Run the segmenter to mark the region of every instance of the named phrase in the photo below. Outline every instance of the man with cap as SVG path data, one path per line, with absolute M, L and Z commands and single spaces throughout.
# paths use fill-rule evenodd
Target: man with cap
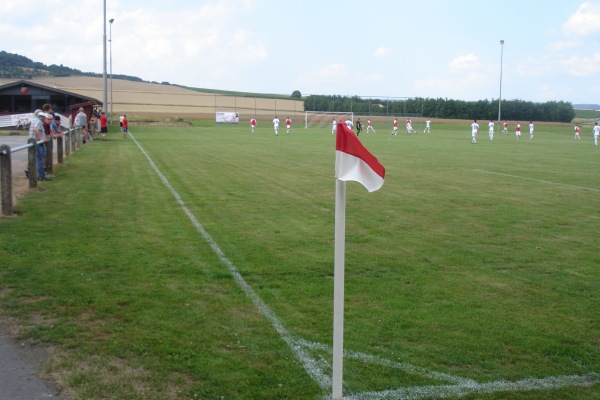
M 84 111 L 84 107 L 80 107 L 78 111 L 78 114 L 76 115 L 74 123 L 75 127 L 79 127 L 82 129 L 83 143 L 86 143 L 86 140 L 90 141 L 90 138 L 88 130 L 88 124 L 87 115 Z
M 52 123 L 50 124 L 51 134 L 52 138 L 54 139 L 59 137 L 63 137 L 63 134 L 60 127 L 61 125 L 61 119 L 59 115 L 55 113 Z
M 44 142 L 37 144 L 37 160 L 38 180 L 46 181 L 51 180 L 45 176 L 45 168 L 44 161 L 46 154 L 46 149 L 45 144 L 49 139 L 46 135 L 44 129 L 44 121 L 49 118 L 52 118 L 51 115 L 44 113 L 40 110 L 36 110 L 30 124 L 29 134 L 30 138 L 34 138 L 38 142 Z

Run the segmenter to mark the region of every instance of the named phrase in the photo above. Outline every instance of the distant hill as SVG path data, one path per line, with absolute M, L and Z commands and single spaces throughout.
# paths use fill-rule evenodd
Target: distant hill
M 600 110 L 600 105 L 598 104 L 572 104 L 573 108 L 577 110 Z
M 17 54 L 9 53 L 5 51 L 0 51 L 0 78 L 19 79 L 31 79 L 37 77 L 55 77 L 78 76 L 103 77 L 102 73 L 83 72 L 77 69 L 70 68 L 62 65 L 57 65 L 53 64 L 49 66 L 39 62 L 36 62 L 26 57 Z M 113 74 L 112 78 L 140 82 L 147 82 L 138 77 Z M 171 85 L 167 81 L 160 84 L 164 84 Z M 158 83 L 160 82 L 149 82 L 152 83 Z

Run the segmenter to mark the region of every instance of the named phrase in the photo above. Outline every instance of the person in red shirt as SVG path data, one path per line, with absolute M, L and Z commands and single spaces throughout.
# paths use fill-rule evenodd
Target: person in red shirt
M 574 130 L 575 128 L 575 140 L 580 140 L 580 128 L 578 124 L 576 124 Z
M 515 128 L 516 132 L 516 139 L 519 140 L 520 140 L 521 134 L 521 127 L 519 122 L 517 122 Z
M 251 118 L 250 122 L 251 126 L 252 133 L 256 132 L 255 131 L 256 125 L 256 120 L 255 118 Z
M 285 121 L 287 133 L 288 134 L 290 133 L 291 125 L 292 122 L 290 118 L 288 116 L 286 120 L 287 121 Z
M 100 123 L 100 127 L 101 139 L 104 141 L 106 141 L 106 136 L 108 132 L 107 119 L 107 118 L 104 112 L 102 112 L 99 118 Z
M 503 134 L 504 132 L 507 136 L 509 134 L 508 129 L 508 123 L 506 120 L 503 125 Z
M 125 114 L 124 116 L 123 114 L 122 124 L 121 131 L 122 129 L 123 138 L 125 139 L 127 138 L 128 128 L 128 121 Z

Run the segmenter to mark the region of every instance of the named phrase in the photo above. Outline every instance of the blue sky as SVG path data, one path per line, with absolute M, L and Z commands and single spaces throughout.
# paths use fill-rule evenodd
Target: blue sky
M 499 95 L 501 56 L 502 51 L 502 98 L 539 102 L 564 100 L 574 103 L 600 103 L 600 1 L 562 0 L 555 2 L 536 0 L 415 0 L 411 1 L 381 0 L 360 1 L 268 0 L 171 0 L 106 0 L 107 19 L 115 18 L 112 28 L 112 73 L 137 76 L 148 81 L 167 82 L 203 88 L 286 94 L 298 90 L 303 94 L 329 94 L 386 97 L 426 97 L 468 100 L 497 99 Z M 103 72 L 103 0 L 97 0 L 45 0 L 41 8 L 38 0 L 3 0 L 0 33 L 3 37 L 1 50 L 22 55 L 45 64 L 61 64 L 87 72 Z M 107 21 L 107 40 L 111 30 Z

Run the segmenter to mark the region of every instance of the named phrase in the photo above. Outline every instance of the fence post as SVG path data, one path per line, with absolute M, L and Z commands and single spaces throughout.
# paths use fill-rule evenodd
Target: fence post
M 68 157 L 70 156 L 71 150 L 70 152 L 71 138 L 71 129 L 68 129 L 64 134 L 64 138 L 65 156 Z
M 30 138 L 27 143 L 32 145 L 28 150 L 28 159 L 29 181 L 29 188 L 36 188 L 38 184 L 37 156 L 37 142 L 35 138 Z
M 71 151 L 72 153 L 76 151 L 77 150 L 76 139 L 76 130 L 75 128 L 71 128 L 70 132 L 71 138 L 70 136 L 71 144 Z
M 64 162 L 63 142 L 63 136 L 59 136 L 56 138 L 57 156 L 57 160 L 58 164 L 62 165 Z
M 53 158 L 54 144 L 52 138 L 45 143 L 46 150 L 45 167 L 46 172 L 50 174 L 53 174 Z
M 5 215 L 12 215 L 13 211 L 12 177 L 11 154 L 10 146 L 4 144 L 0 146 L 0 188 L 2 199 L 1 198 L 2 213 Z
M 76 145 L 77 149 L 79 149 L 83 143 L 82 142 L 83 139 L 82 134 L 82 130 L 79 126 L 77 129 L 76 127 L 76 138 L 77 136 Z

